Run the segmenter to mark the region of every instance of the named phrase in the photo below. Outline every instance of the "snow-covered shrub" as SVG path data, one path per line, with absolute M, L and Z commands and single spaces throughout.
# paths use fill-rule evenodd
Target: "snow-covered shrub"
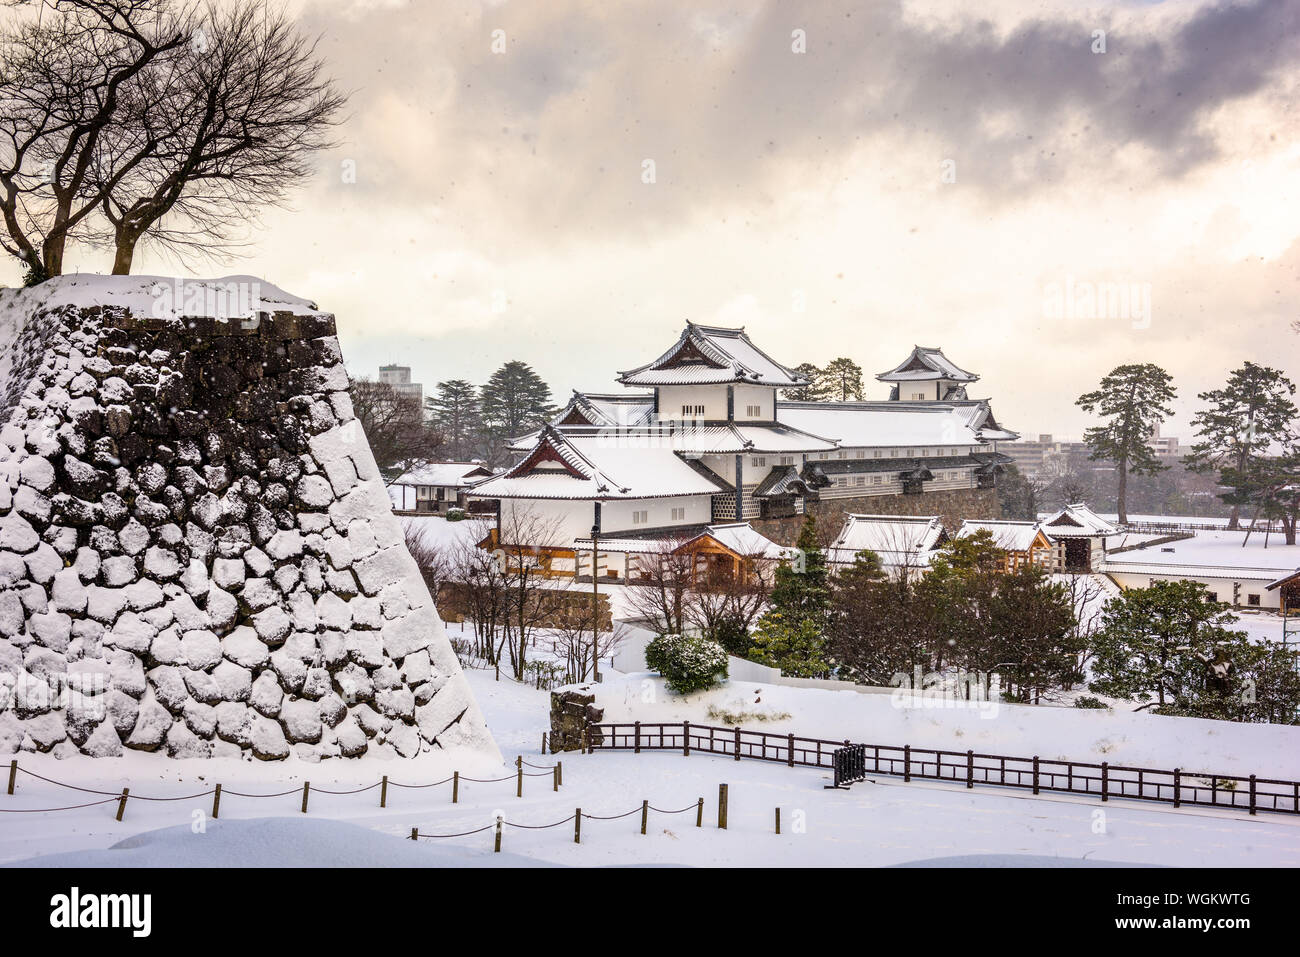
M 464 520 L 466 517 L 466 512 L 462 509 L 456 508 L 452 508 L 447 511 L 446 520 L 450 522 L 458 522 Z
M 668 688 L 681 695 L 708 688 L 717 681 L 727 677 L 727 654 L 721 645 L 701 637 L 685 635 L 664 634 L 654 639 L 645 647 L 645 658 L 648 666 L 662 675 Z
M 1107 709 L 1110 707 L 1094 696 L 1082 695 L 1075 700 L 1073 707 L 1083 709 Z

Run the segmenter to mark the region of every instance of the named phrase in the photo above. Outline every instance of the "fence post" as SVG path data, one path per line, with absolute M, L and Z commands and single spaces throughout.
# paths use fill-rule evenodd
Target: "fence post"
M 562 787 L 562 762 L 558 760 L 556 764 L 557 778 L 558 784 Z
M 719 785 L 718 814 L 718 829 L 727 829 L 728 795 L 728 785 L 724 783 Z
M 775 831 L 776 835 L 780 835 L 781 831 L 781 809 L 778 807 L 775 808 Z
M 523 771 L 522 756 L 517 756 L 517 797 L 522 798 L 523 778 Z
M 910 745 L 904 745 L 904 782 L 910 782 L 911 778 L 911 772 L 910 768 L 911 762 Z
M 581 829 L 581 823 L 582 813 L 580 807 L 575 810 L 575 814 L 574 818 L 575 822 L 574 839 L 574 843 L 576 844 L 580 843 Z
M 306 813 L 308 809 L 308 802 L 310 787 L 310 782 L 304 782 L 303 793 L 302 797 L 301 810 L 302 813 Z
M 452 803 L 458 803 L 459 776 L 459 771 L 453 771 L 453 784 Z
M 704 805 L 704 800 L 702 797 L 698 799 L 697 806 L 697 816 L 696 827 L 698 828 L 702 827 L 702 821 Z
M 126 804 L 129 793 L 129 788 L 124 788 L 120 797 L 118 809 L 116 815 L 116 821 L 120 822 L 122 821 Z
M 558 765 L 552 768 L 553 788 L 553 792 L 558 792 L 559 786 Z
M 499 815 L 496 820 L 494 847 L 494 852 L 499 853 L 501 849 L 502 823 L 502 819 Z
M 1179 808 L 1181 804 L 1180 796 L 1181 778 L 1181 769 L 1175 768 L 1173 772 L 1173 804 L 1174 808 Z
M 788 749 L 789 753 L 788 760 L 788 766 L 793 767 L 795 763 L 794 733 L 790 733 L 788 736 Z
M 647 831 L 648 807 L 648 800 L 643 799 L 641 814 L 641 827 L 640 834 L 645 835 Z
M 541 737 L 541 754 L 544 755 L 547 753 L 547 732 L 543 731 Z
M 738 726 L 735 730 L 734 738 L 735 746 L 735 760 L 740 762 L 741 756 L 741 730 Z
M 967 768 L 966 787 L 969 789 L 973 788 L 973 773 L 974 769 L 973 756 L 973 750 L 968 750 L 967 755 Z
M 1104 802 L 1108 801 L 1108 762 L 1102 762 L 1101 769 L 1101 800 Z
M 222 785 L 219 783 L 215 785 L 212 812 L 213 819 L 218 819 Z
M 417 840 L 418 833 L 418 829 L 412 826 L 410 839 L 413 841 Z
M 1033 762 L 1033 786 L 1032 793 L 1037 796 L 1040 792 L 1039 782 L 1040 764 L 1039 756 L 1035 755 L 1032 760 Z
M 634 723 L 634 753 L 639 753 L 641 749 L 640 740 L 641 742 L 641 724 L 639 720 Z
M 1250 787 L 1249 799 L 1250 797 L 1249 812 L 1252 816 L 1256 814 L 1256 774 L 1251 774 L 1249 779 Z
M 690 750 L 690 723 L 688 719 L 683 722 L 683 756 L 689 756 Z
M 18 763 L 14 758 L 11 762 L 8 783 L 8 794 L 13 796 L 15 786 Z
M 388 776 L 383 774 L 381 785 L 381 795 L 380 808 L 386 808 L 386 800 L 388 785 Z

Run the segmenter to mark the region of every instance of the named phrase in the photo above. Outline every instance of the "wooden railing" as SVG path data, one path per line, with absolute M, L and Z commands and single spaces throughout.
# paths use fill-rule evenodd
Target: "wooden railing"
M 866 770 L 872 774 L 963 783 L 969 788 L 979 785 L 1097 796 L 1104 802 L 1112 798 L 1245 810 L 1300 814 L 1300 782 L 1261 777 L 1083 762 L 900 746 L 864 744 Z M 586 734 L 591 750 L 673 750 L 687 755 L 697 752 L 833 770 L 836 750 L 855 744 L 848 740 L 832 740 L 695 724 L 694 723 L 593 723 Z

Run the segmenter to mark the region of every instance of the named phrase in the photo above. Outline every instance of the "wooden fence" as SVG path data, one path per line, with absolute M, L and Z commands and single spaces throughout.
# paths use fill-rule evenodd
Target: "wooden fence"
M 906 782 L 915 778 L 963 783 L 970 789 L 977 784 L 1025 789 L 1033 793 L 1056 792 L 1090 795 L 1106 801 L 1112 798 L 1245 810 L 1300 814 L 1300 782 L 1260 777 L 1091 763 L 901 746 L 861 744 L 868 773 L 900 777 Z M 697 752 L 833 770 L 835 750 L 855 745 L 847 739 L 840 741 L 695 724 L 694 723 L 593 723 L 586 734 L 592 750 L 674 750 L 686 755 Z

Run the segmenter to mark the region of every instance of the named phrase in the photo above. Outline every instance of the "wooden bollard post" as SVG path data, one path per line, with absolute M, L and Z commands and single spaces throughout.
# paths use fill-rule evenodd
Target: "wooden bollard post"
M 410 838 L 412 841 L 416 841 L 418 836 L 418 828 L 412 826 Z
M 1173 772 L 1173 807 L 1178 809 L 1181 805 L 1181 769 L 1175 768 Z
M 781 810 L 778 806 L 775 810 L 775 833 L 780 836 L 781 830 Z
M 563 784 L 562 777 L 562 761 L 557 761 L 556 765 L 557 779 L 560 786 Z
M 213 819 L 219 819 L 219 810 L 222 787 L 223 786 L 219 783 L 215 785 L 214 791 L 212 811 L 211 815 Z
M 453 784 L 452 803 L 458 803 L 459 776 L 459 771 L 453 771 Z
M 1035 755 L 1032 760 L 1033 764 L 1033 770 L 1032 783 L 1033 781 L 1032 793 L 1037 796 L 1040 792 L 1040 761 L 1039 756 Z
M 118 809 L 116 815 L 116 821 L 120 822 L 122 821 L 126 804 L 129 793 L 129 788 L 124 788 L 120 797 Z
M 719 785 L 718 814 L 718 829 L 727 829 L 728 805 L 728 785 L 724 783 Z
M 16 759 L 11 761 L 8 783 L 8 794 L 13 795 L 14 793 L 18 763 Z
M 576 844 L 580 843 L 581 831 L 581 826 L 582 812 L 580 807 L 576 809 L 574 818 L 575 822 L 574 839 L 574 843 Z
M 310 782 L 304 782 L 301 810 L 302 813 L 307 813 L 310 788 Z
M 494 847 L 494 852 L 499 853 L 501 849 L 502 831 L 502 819 L 499 815 L 496 820 Z
M 974 780 L 974 767 L 973 750 L 968 750 L 967 755 L 967 766 L 966 787 L 969 789 L 973 788 Z
M 386 799 L 388 787 L 388 775 L 383 775 L 381 783 L 381 793 L 380 808 L 386 808 Z
M 552 768 L 553 786 L 553 791 L 558 792 L 559 786 L 559 778 L 558 765 Z
M 517 758 L 517 797 L 522 798 L 523 781 L 523 769 L 522 758 L 521 756 Z
M 1101 799 L 1104 803 L 1108 801 L 1108 762 L 1102 762 L 1101 769 Z
M 547 732 L 542 732 L 541 739 L 541 754 L 544 755 L 547 753 Z
M 641 829 L 640 833 L 644 836 L 647 832 L 648 812 L 648 800 L 643 799 L 641 814 Z
M 697 816 L 696 827 L 698 828 L 702 827 L 702 821 L 704 806 L 704 800 L 702 797 L 698 799 L 697 806 Z

